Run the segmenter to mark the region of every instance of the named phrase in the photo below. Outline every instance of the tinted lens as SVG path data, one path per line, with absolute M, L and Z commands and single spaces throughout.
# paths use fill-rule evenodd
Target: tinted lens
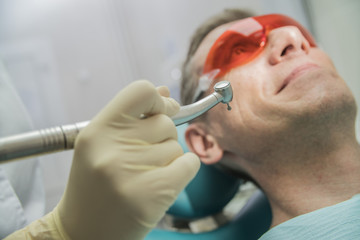
M 231 69 L 239 65 L 245 64 L 250 61 L 261 51 L 262 47 L 261 47 L 263 39 L 262 37 L 263 33 L 259 32 L 253 34 L 247 37 L 241 34 L 231 31 L 226 31 L 216 42 L 210 51 L 207 58 L 206 62 L 204 66 L 203 73 L 206 73 L 214 69 L 221 69 L 217 77 L 221 77 L 222 76 Z
M 316 46 L 315 42 L 310 34 L 307 30 L 294 20 L 286 16 L 275 14 L 270 15 L 266 15 L 240 20 L 221 35 L 214 43 L 210 50 L 204 65 L 203 74 L 205 74 L 215 69 L 220 69 L 220 71 L 216 77 L 218 78 L 224 75 L 233 68 L 248 63 L 261 53 L 266 43 L 267 36 L 271 30 L 285 26 L 296 26 L 302 33 L 312 47 Z

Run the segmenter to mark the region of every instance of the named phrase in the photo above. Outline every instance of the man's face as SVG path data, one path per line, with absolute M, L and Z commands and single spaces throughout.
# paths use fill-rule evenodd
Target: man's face
M 255 158 L 255 155 L 267 154 L 277 147 L 284 147 L 285 142 L 289 147 L 297 144 L 310 134 L 320 131 L 327 121 L 339 112 L 347 110 L 346 106 L 351 105 L 349 109 L 353 109 L 354 100 L 350 91 L 344 82 L 338 75 L 332 62 L 322 50 L 316 47 L 312 47 L 297 27 L 291 26 L 286 26 L 272 30 L 267 37 L 267 42 L 263 51 L 254 59 L 246 64 L 234 67 L 221 78 L 230 82 L 233 88 L 234 96 L 231 104 L 232 110 L 228 111 L 221 105 L 208 112 L 209 125 L 208 130 L 217 140 L 222 149 L 247 158 Z M 194 66 L 203 66 L 209 51 L 211 47 L 219 36 L 232 26 L 234 22 L 219 26 L 208 34 L 199 47 L 193 58 Z

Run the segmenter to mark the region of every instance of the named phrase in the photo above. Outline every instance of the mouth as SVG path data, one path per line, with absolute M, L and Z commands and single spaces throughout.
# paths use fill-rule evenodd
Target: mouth
M 312 70 L 319 68 L 319 66 L 315 64 L 311 63 L 307 63 L 302 65 L 301 65 L 294 68 L 290 74 L 285 78 L 281 86 L 277 92 L 277 94 L 284 90 L 289 84 L 293 82 L 301 76 Z

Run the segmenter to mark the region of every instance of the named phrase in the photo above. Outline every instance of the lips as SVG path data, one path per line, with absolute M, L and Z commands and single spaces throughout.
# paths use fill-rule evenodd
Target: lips
M 297 79 L 302 75 L 314 69 L 319 68 L 319 66 L 315 64 L 311 63 L 306 63 L 308 64 L 303 64 L 294 68 L 290 74 L 285 78 L 282 84 L 277 93 L 279 93 L 291 83 L 295 81 Z

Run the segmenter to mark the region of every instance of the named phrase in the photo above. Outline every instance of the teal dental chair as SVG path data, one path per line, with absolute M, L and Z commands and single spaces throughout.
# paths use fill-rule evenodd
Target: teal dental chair
M 215 215 L 221 212 L 224 208 L 233 198 L 238 192 L 242 181 L 234 177 L 224 173 L 213 166 L 202 164 L 197 175 L 179 195 L 177 199 L 169 209 L 167 213 L 172 218 L 180 221 L 189 222 Z M 269 229 L 272 217 L 269 203 L 266 197 L 261 191 L 257 191 L 250 198 L 245 205 L 233 218 L 215 229 L 207 232 L 195 233 L 165 229 L 156 228 L 148 234 L 145 240 L 234 240 L 244 239 L 247 240 L 257 239 Z M 184 135 L 186 125 L 178 126 L 178 139 L 185 152 L 189 151 L 186 146 Z

